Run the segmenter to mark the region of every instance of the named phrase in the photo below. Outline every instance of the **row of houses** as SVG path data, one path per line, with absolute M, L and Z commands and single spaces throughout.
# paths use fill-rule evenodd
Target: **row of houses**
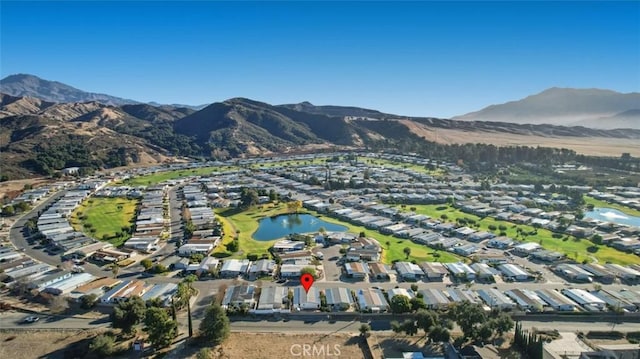
M 143 195 L 138 208 L 133 236 L 124 243 L 125 247 L 149 253 L 156 249 L 161 236 L 167 230 L 168 204 L 166 201 L 167 196 L 166 187 L 159 187 L 157 188 L 148 188 Z
M 565 289 L 561 290 L 545 289 L 536 290 L 514 289 L 503 292 L 494 288 L 474 290 L 453 288 L 449 289 L 422 289 L 415 292 L 411 289 L 395 288 L 386 291 L 376 288 L 364 288 L 352 290 L 342 287 L 330 287 L 322 290 L 312 286 L 307 292 L 301 286 L 293 287 L 272 286 L 260 288 L 250 283 L 228 287 L 221 302 L 225 309 L 244 308 L 252 313 L 263 314 L 281 312 L 328 309 L 334 311 L 344 311 L 355 310 L 365 312 L 385 312 L 390 310 L 390 300 L 397 295 L 411 299 L 420 297 L 428 309 L 443 310 L 454 304 L 465 301 L 484 305 L 486 309 L 513 310 L 518 309 L 529 312 L 556 311 L 596 311 L 617 310 L 634 312 L 640 309 L 640 292 L 627 290 L 602 290 L 589 292 L 583 289 Z
M 585 264 L 562 263 L 553 267 L 554 272 L 574 282 L 589 282 L 598 281 L 607 284 L 611 283 L 617 278 L 624 282 L 633 283 L 640 281 L 640 265 L 634 265 L 624 266 L 610 263 L 602 264 L 593 263 Z
M 178 249 L 178 255 L 186 257 L 196 254 L 200 254 L 207 255 L 220 243 L 222 232 L 220 225 L 215 219 L 213 211 L 209 205 L 209 201 L 202 189 L 202 185 L 198 182 L 187 185 L 182 189 L 184 198 L 187 205 L 183 213 L 187 217 L 182 219 L 190 222 L 194 230 L 190 238 L 187 239 L 187 243 L 181 245 Z

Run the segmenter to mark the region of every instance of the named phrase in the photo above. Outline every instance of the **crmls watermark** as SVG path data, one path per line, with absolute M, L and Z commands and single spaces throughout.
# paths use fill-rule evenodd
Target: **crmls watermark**
M 297 357 L 324 358 L 334 357 L 338 357 L 342 354 L 340 349 L 341 345 L 337 344 L 332 345 L 306 344 L 293 344 L 290 348 L 290 352 L 292 356 Z

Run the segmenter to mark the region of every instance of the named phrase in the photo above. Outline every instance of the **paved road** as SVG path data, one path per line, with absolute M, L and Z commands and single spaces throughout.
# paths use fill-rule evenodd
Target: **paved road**
M 22 323 L 23 319 L 32 314 L 28 314 L 16 312 L 2 312 L 0 315 L 0 329 L 79 329 L 103 327 L 110 326 L 110 322 L 106 316 L 102 318 L 92 319 L 47 315 L 39 314 L 40 320 L 35 323 Z

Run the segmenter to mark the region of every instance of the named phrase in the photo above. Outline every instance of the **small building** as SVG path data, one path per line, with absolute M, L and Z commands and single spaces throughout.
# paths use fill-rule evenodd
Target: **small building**
M 273 249 L 275 252 L 280 253 L 296 251 L 305 249 L 305 242 L 301 241 L 283 240 L 279 240 L 274 244 Z
M 518 306 L 523 310 L 534 312 L 538 312 L 542 311 L 546 304 L 534 291 L 525 289 L 513 289 L 505 292 L 508 297 L 515 301 Z
M 310 265 L 296 264 L 282 264 L 280 267 L 279 274 L 281 278 L 286 278 L 290 279 L 295 278 L 299 278 L 301 275 L 301 271 L 305 268 L 310 267 L 314 267 Z
M 534 292 L 543 300 L 548 304 L 548 306 L 557 311 L 575 311 L 577 307 L 577 304 L 555 290 L 549 289 L 541 289 Z
M 517 245 L 513 247 L 513 253 L 519 255 L 523 256 L 527 256 L 540 249 L 541 245 L 537 243 L 531 242 L 526 242 Z
M 530 277 L 529 273 L 519 266 L 515 264 L 509 264 L 502 264 L 497 267 L 502 273 L 503 277 L 509 280 L 516 281 L 527 281 Z
M 450 301 L 447 297 L 442 291 L 437 289 L 430 288 L 428 289 L 420 290 L 419 293 L 422 294 L 425 305 L 430 309 L 444 309 L 450 305 Z
M 355 279 L 361 280 L 365 279 L 369 271 L 367 264 L 362 262 L 346 262 L 344 265 L 344 270 L 347 277 Z
M 246 274 L 250 265 L 250 261 L 247 259 L 239 260 L 241 259 L 228 259 L 223 262 L 222 267 L 220 271 L 220 276 L 229 278 L 234 277 Z
M 346 311 L 354 304 L 353 299 L 350 290 L 346 288 L 342 287 L 336 287 L 332 288 L 325 289 L 325 295 L 327 306 L 334 310 Z
M 575 289 L 563 289 L 562 292 L 563 294 L 583 307 L 588 310 L 592 310 L 594 308 L 598 311 L 605 309 L 606 305 L 605 301 L 590 293 L 582 289 Z
M 397 262 L 393 265 L 396 271 L 399 279 L 410 281 L 414 281 L 420 279 L 425 275 L 421 268 L 417 265 L 410 262 Z
M 388 297 L 390 301 L 394 296 L 398 295 L 406 297 L 409 299 L 413 299 L 415 296 L 414 292 L 410 290 L 403 288 L 392 288 L 388 290 L 387 291 L 387 297 Z
M 365 312 L 375 312 L 373 313 L 385 312 L 389 310 L 389 306 L 384 296 L 384 295 L 380 289 L 367 288 L 363 289 L 357 289 L 356 294 L 357 301 L 360 311 Z
M 465 263 L 460 262 L 456 263 L 449 263 L 445 264 L 445 265 L 453 277 L 464 280 L 473 280 L 476 278 L 476 274 L 474 270 L 468 265 Z
M 501 236 L 499 237 L 493 238 L 488 241 L 487 246 L 493 248 L 502 249 L 506 249 L 512 246 L 514 242 L 511 238 L 505 236 Z
M 444 277 L 448 272 L 444 265 L 439 262 L 423 262 L 419 264 L 424 274 L 424 278 L 430 281 L 442 281 Z
M 256 308 L 259 311 L 265 311 L 269 312 L 278 311 L 284 308 L 285 304 L 288 299 L 288 288 L 283 287 L 279 286 L 272 286 L 270 287 L 263 287 L 261 290 L 258 304 Z
M 318 289 L 317 287 L 311 287 L 307 292 L 303 287 L 299 286 L 293 289 L 293 308 L 297 310 L 315 310 L 320 309 L 321 304 L 321 300 Z
M 178 248 L 178 255 L 188 257 L 194 254 L 199 254 L 208 255 L 214 247 L 213 243 L 209 242 L 204 243 L 188 243 L 183 245 Z
M 378 262 L 368 262 L 369 274 L 369 278 L 372 280 L 390 280 L 390 272 L 389 268 L 385 264 Z
M 249 309 L 254 309 L 256 304 L 255 301 L 255 292 L 256 286 L 245 284 L 228 287 L 223 298 L 222 303 L 222 307 L 226 309 L 233 307 L 238 308 L 245 307 Z
M 497 270 L 484 263 L 474 263 L 470 266 L 476 273 L 476 277 L 477 279 L 491 282 L 495 281 L 494 276 L 500 274 Z
M 593 282 L 592 274 L 579 266 L 575 264 L 563 263 L 556 266 L 554 270 L 558 274 L 563 276 L 572 281 L 579 282 Z
M 496 308 L 503 310 L 509 310 L 515 308 L 515 303 L 500 291 L 494 288 L 487 289 L 481 289 L 477 290 L 478 295 L 491 309 Z
M 249 275 L 253 278 L 268 276 L 273 275 L 276 264 L 274 260 L 266 259 L 261 259 L 252 263 L 249 268 Z

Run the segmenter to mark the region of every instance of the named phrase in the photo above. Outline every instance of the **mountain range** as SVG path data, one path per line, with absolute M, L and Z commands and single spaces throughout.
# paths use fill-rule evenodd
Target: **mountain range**
M 86 92 L 60 82 L 46 80 L 30 74 L 14 74 L 6 77 L 0 81 L 0 88 L 2 93 L 9 95 L 21 97 L 34 97 L 45 101 L 58 103 L 81 102 L 85 102 L 94 101 L 109 105 L 115 105 L 138 104 L 142 102 L 99 93 Z M 195 109 L 201 109 L 207 105 L 194 106 L 186 105 L 172 104 L 171 107 L 185 107 Z M 152 101 L 149 105 L 158 106 L 165 106 Z
M 503 146 L 521 145 L 566 148 L 589 154 L 619 155 L 625 151 L 640 156 L 640 129 L 598 129 L 537 124 L 519 124 L 490 121 L 454 120 L 400 116 L 363 108 L 338 106 L 316 106 L 308 102 L 296 104 L 274 105 L 244 98 L 235 98 L 211 104 L 199 110 L 179 105 L 158 105 L 130 102 L 115 105 L 113 96 L 73 92 L 72 98 L 93 100 L 65 101 L 65 85 L 34 87 L 31 77 L 27 77 L 31 96 L 0 95 L 0 159 L 2 175 L 12 179 L 44 174 L 69 166 L 84 166 L 96 168 L 115 167 L 133 164 L 158 164 L 179 156 L 222 158 L 336 148 L 392 149 L 402 151 L 413 151 L 434 142 L 447 144 L 482 143 Z M 638 110 L 628 109 L 615 116 L 623 122 L 638 115 Z M 13 78 L 11 91 L 26 91 L 27 85 L 19 87 Z M 5 91 L 4 79 L 0 91 Z
M 552 88 L 517 101 L 508 102 L 503 104 L 489 106 L 481 110 L 452 118 L 458 120 L 492 121 L 518 123 L 563 125 L 568 126 L 581 126 L 606 129 L 617 128 L 631 128 L 640 129 L 640 93 L 635 92 L 626 94 L 608 90 L 592 89 Z

